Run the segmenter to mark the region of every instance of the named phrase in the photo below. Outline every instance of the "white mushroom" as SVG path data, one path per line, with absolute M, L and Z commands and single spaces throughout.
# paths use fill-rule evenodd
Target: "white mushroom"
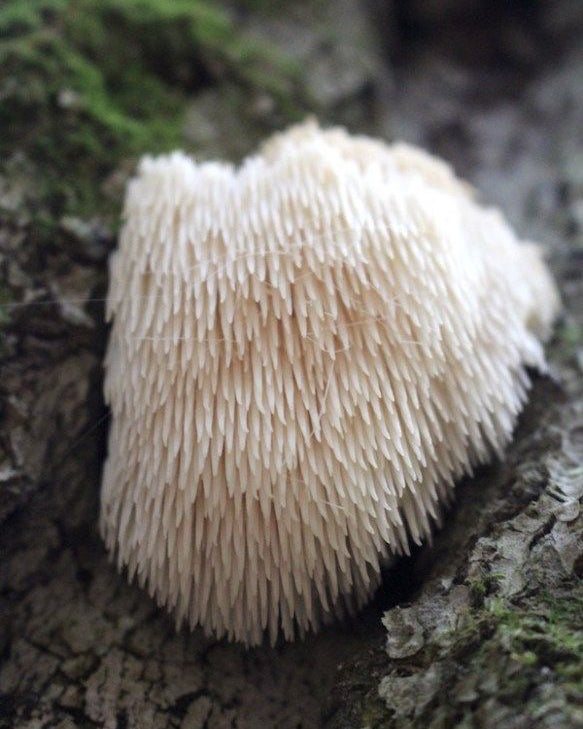
M 110 551 L 181 622 L 252 644 L 283 634 L 287 640 L 364 603 L 378 586 L 381 567 L 390 557 L 427 538 L 457 479 L 505 448 L 530 384 L 526 367 L 545 368 L 542 346 L 558 307 L 557 292 L 535 245 L 520 243 L 498 212 L 479 206 L 446 164 L 412 147 L 384 143 L 307 123 L 276 136 L 238 168 L 217 162 L 198 164 L 182 153 L 142 161 L 138 177 L 130 183 L 119 250 L 112 257 L 108 312 L 113 321 L 106 361 L 105 393 L 112 411 L 109 450 L 103 479 L 101 529 Z

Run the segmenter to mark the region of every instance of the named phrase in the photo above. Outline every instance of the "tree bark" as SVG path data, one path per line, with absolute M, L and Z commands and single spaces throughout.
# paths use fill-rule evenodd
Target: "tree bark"
M 0 310 L 0 727 L 20 729 L 86 727 L 121 729 L 303 727 L 412 729 L 574 727 L 582 720 L 582 574 L 583 340 L 583 158 L 581 153 L 583 60 L 576 42 L 583 23 L 575 1 L 550 4 L 448 2 L 437 12 L 433 3 L 414 2 L 381 14 L 375 5 L 342 2 L 367 30 L 367 63 L 357 67 L 345 58 L 346 33 L 329 52 L 309 50 L 312 95 L 327 94 L 320 114 L 384 136 L 403 138 L 444 156 L 491 202 L 501 207 L 521 233 L 546 243 L 566 307 L 549 350 L 549 375 L 535 378 L 532 395 L 504 461 L 485 468 L 459 486 L 456 500 L 434 542 L 388 571 L 375 601 L 354 619 L 299 642 L 250 650 L 174 629 L 172 620 L 109 563 L 96 529 L 100 472 L 108 417 L 101 398 L 101 362 L 106 337 L 102 300 L 106 283 L 106 258 L 115 238 L 100 220 L 64 219 L 51 245 L 40 240 L 23 203 L 28 180 L 6 173 L 0 191 L 0 293 L 27 304 Z M 338 88 L 330 81 L 339 63 L 345 70 Z M 192 107 L 197 130 L 205 107 Z M 256 31 L 274 34 L 273 20 L 265 27 Z M 294 19 L 298 39 L 305 27 Z

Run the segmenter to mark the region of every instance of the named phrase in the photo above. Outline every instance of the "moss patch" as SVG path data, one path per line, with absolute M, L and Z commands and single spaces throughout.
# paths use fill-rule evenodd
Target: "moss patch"
M 491 725 L 509 720 L 516 713 L 516 707 L 533 721 L 545 719 L 544 724 L 581 719 L 577 707 L 583 696 L 583 631 L 580 618 L 583 613 L 583 590 L 580 586 L 560 597 L 546 593 L 517 605 L 492 594 L 493 586 L 480 584 L 473 594 L 480 598 L 480 605 L 469 612 L 464 622 L 448 635 L 442 635 L 437 643 L 429 642 L 415 659 L 394 660 L 391 681 L 393 704 L 389 705 L 378 697 L 376 682 L 363 703 L 360 718 L 361 724 L 371 729 L 398 729 L 402 727 L 435 726 L 477 726 Z M 433 670 L 438 679 L 427 684 L 432 688 L 425 707 L 415 697 L 426 679 Z M 482 714 L 487 709 L 492 724 L 485 724 Z M 442 700 L 447 686 L 447 702 Z M 414 709 L 407 711 L 409 703 Z
M 567 681 L 570 687 L 583 692 L 583 629 L 581 625 L 581 615 L 583 615 L 583 588 L 579 588 L 566 598 L 558 598 L 545 594 L 542 601 L 528 610 L 515 608 L 495 602 L 490 609 L 498 620 L 497 637 L 513 659 L 519 660 L 523 665 L 537 668 L 552 667 L 559 677 Z
M 0 125 L 3 131 L 0 142 L 0 157 L 8 160 L 16 150 L 37 168 L 36 194 L 53 209 L 63 213 L 90 214 L 104 206 L 99 184 L 122 159 L 148 152 L 155 153 L 182 145 L 182 117 L 187 99 L 199 90 L 227 77 L 246 89 L 259 85 L 283 105 L 288 105 L 295 72 L 294 65 L 271 49 L 241 37 L 232 18 L 212 0 L 30 0 L 8 0 L 0 9 Z

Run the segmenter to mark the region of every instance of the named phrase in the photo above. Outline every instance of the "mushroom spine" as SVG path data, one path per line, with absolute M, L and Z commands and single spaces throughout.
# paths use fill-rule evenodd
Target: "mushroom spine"
M 112 255 L 107 309 L 112 325 L 106 360 L 105 395 L 112 412 L 108 454 L 103 475 L 100 527 L 109 550 L 177 619 L 214 634 L 256 645 L 267 631 L 273 642 L 281 632 L 288 640 L 365 603 L 377 586 L 383 563 L 427 537 L 457 479 L 505 448 L 530 385 L 526 367 L 545 368 L 542 340 L 548 335 L 559 304 L 555 287 L 536 246 L 519 242 L 499 212 L 481 206 L 445 163 L 407 145 L 386 143 L 307 123 L 275 136 L 239 167 L 217 162 L 198 163 L 182 153 L 144 159 L 128 190 L 119 249 Z

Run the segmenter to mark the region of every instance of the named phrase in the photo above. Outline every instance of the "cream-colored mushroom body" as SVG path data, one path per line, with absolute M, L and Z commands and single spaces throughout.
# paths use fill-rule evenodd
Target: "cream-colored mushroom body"
M 181 153 L 142 161 L 138 176 L 129 185 L 120 244 L 112 259 L 107 313 L 113 322 L 106 359 L 105 391 L 112 418 L 102 492 L 101 529 L 110 552 L 181 622 L 251 644 L 316 628 L 332 616 L 360 607 L 378 586 L 381 566 L 393 555 L 426 538 L 456 480 L 506 446 L 530 383 L 525 367 L 545 367 L 541 339 L 548 335 L 558 304 L 555 288 L 535 245 L 520 243 L 498 212 L 481 207 L 444 163 L 409 146 L 387 144 L 308 122 L 273 138 L 239 167 L 213 162 L 200 164 Z

